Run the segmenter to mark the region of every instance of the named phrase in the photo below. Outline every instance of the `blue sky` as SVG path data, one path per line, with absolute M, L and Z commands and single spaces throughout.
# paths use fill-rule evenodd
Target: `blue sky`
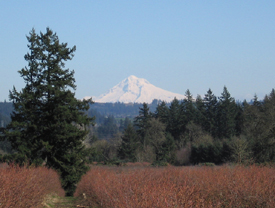
M 156 86 L 172 92 L 184 94 L 188 88 L 194 96 L 198 94 L 204 95 L 210 87 L 216 96 L 220 96 L 225 85 L 233 97 L 240 100 L 246 99 L 251 100 L 255 93 L 261 98 L 275 87 L 275 0 L 256 1 L 252 0 L 210 1 L 159 0 L 113 1 L 85 0 L 77 1 L 63 0 L 55 1 L 51 0 L 43 1 L 28 0 L 22 1 L 0 1 L 0 101 L 8 100 L 9 91 L 14 85 L 18 91 L 25 86 L 17 71 L 28 65 L 23 56 L 28 52 L 26 36 L 33 27 L 38 32 L 45 32 L 47 26 L 57 33 L 61 42 L 67 42 L 70 47 L 76 45 L 75 57 L 65 64 L 67 68 L 74 69 L 77 88 L 75 97 L 80 98 L 87 96 L 99 96 L 130 75 L 134 75 L 140 78 L 144 78 Z

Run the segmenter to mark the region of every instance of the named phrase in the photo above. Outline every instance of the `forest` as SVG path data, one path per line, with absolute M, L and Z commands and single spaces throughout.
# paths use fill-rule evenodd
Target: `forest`
M 117 119 L 111 115 L 104 118 L 102 123 L 95 127 L 92 126 L 89 143 L 90 147 L 93 151 L 90 157 L 90 161 L 121 162 L 149 162 L 158 165 L 172 164 L 177 165 L 186 165 L 204 163 L 212 163 L 216 164 L 231 163 L 242 163 L 246 164 L 259 163 L 269 163 L 274 161 L 275 129 L 274 117 L 275 111 L 275 93 L 274 89 L 262 100 L 258 100 L 256 94 L 253 100 L 249 101 L 237 102 L 230 94 L 225 86 L 219 98 L 209 89 L 204 97 L 198 96 L 194 99 L 188 89 L 186 92 L 186 99 L 180 101 L 175 98 L 171 103 L 167 103 L 158 101 L 157 107 L 152 112 L 148 104 L 144 103 L 139 109 L 139 114 L 132 119 L 127 118 L 123 119 Z

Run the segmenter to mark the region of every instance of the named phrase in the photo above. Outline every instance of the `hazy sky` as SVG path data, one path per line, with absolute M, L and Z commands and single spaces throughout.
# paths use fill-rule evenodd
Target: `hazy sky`
M 61 0 L 56 1 L 50 0 L 45 1 L 29 0 L 22 1 L 2 0 L 0 6 L 0 101 L 8 100 L 9 91 L 14 86 L 20 91 L 25 85 L 17 71 L 28 65 L 23 56 L 28 52 L 26 36 L 33 27 L 38 32 L 45 32 L 48 26 L 58 35 L 61 42 L 67 42 L 70 47 L 76 45 L 75 57 L 65 65 L 69 68 L 74 69 L 77 88 L 75 97 L 80 98 L 87 96 L 98 96 L 104 93 L 130 75 L 134 75 L 140 78 L 144 78 L 156 86 L 172 92 L 184 94 L 188 88 L 195 97 L 199 94 L 204 95 L 210 87 L 216 96 L 220 96 L 225 85 L 233 97 L 237 99 L 252 99 L 255 93 L 261 98 L 275 87 L 275 0 L 269 0 L 233 0 L 227 1 L 165 0 L 133 0 L 117 1 L 83 0 L 79 1 Z

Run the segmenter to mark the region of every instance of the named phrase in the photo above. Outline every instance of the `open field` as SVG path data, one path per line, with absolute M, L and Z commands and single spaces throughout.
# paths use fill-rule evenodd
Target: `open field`
M 275 167 L 263 167 L 254 165 L 247 167 L 242 166 L 190 167 L 164 167 L 160 168 L 136 166 L 120 167 L 94 166 L 82 179 L 78 185 L 75 194 L 75 198 L 64 198 L 64 192 L 60 184 L 59 178 L 56 172 L 44 167 L 32 168 L 12 166 L 11 167 L 1 164 L 0 169 L 0 207 L 77 207 L 99 207 L 103 208 L 116 207 L 130 208 L 145 207 L 232 207 L 275 207 Z
M 82 197 L 84 192 L 86 197 L 86 205 L 97 203 L 100 207 L 132 207 L 130 208 L 151 207 L 251 207 L 275 207 L 275 167 L 266 167 L 252 166 L 248 167 L 238 166 L 233 167 L 229 166 L 222 166 L 220 167 L 169 167 L 163 168 L 141 167 L 93 167 L 82 179 L 78 185 L 75 195 L 77 197 Z

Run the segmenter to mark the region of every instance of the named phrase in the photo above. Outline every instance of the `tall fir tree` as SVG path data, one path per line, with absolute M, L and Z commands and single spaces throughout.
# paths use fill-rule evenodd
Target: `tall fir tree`
M 204 130 L 208 132 L 214 137 L 218 136 L 217 135 L 217 110 L 218 102 L 216 97 L 213 93 L 211 89 L 209 89 L 205 95 L 203 100 L 204 106 L 204 116 L 206 120 L 202 126 Z
M 147 139 L 146 138 L 146 132 L 148 129 L 150 125 L 149 122 L 152 117 L 152 113 L 151 113 L 147 104 L 145 103 L 143 103 L 143 106 L 139 108 L 139 114 L 134 120 L 134 125 L 137 129 L 137 132 L 141 140 L 140 143 L 145 147 L 148 143 Z
M 14 106 L 14 110 L 11 116 L 12 121 L 5 130 L 5 136 L 11 143 L 13 148 L 16 152 L 15 156 L 15 161 L 20 163 L 25 162 L 38 165 L 44 162 L 47 167 L 57 170 L 60 174 L 62 180 L 62 184 L 68 195 L 72 195 L 75 189 L 75 184 L 79 181 L 81 177 L 88 169 L 86 165 L 85 151 L 83 141 L 88 132 L 87 126 L 91 124 L 94 119 L 87 116 L 85 112 L 89 109 L 90 100 L 84 101 L 77 100 L 74 93 L 70 90 L 76 90 L 74 75 L 74 71 L 65 68 L 65 61 L 70 60 L 73 58 L 76 47 L 69 48 L 66 43 L 60 43 L 57 35 L 51 29 L 47 28 L 45 33 L 37 34 L 33 28 L 27 39 L 29 43 L 28 47 L 30 52 L 25 55 L 25 59 L 29 65 L 19 71 L 20 76 L 24 79 L 26 86 L 19 92 L 14 88 L 9 94 Z
M 185 126 L 189 123 L 193 121 L 195 118 L 195 109 L 193 99 L 193 97 L 189 89 L 186 90 L 185 97 L 187 98 L 183 99 L 183 100 L 181 104 L 181 114 L 183 122 L 184 127 Z
M 184 132 L 185 131 L 185 127 L 183 124 L 183 120 L 184 120 L 180 103 L 178 99 L 174 98 L 174 99 L 171 103 L 170 107 L 169 108 L 169 115 L 168 120 L 167 131 L 172 135 L 175 140 L 177 144 L 177 145 L 181 143 L 181 136 Z
M 155 117 L 161 121 L 163 123 L 167 125 L 168 124 L 169 112 L 169 108 L 168 108 L 166 103 L 164 102 L 166 101 L 162 101 L 161 103 L 157 105 L 155 113 Z
M 194 121 L 197 125 L 204 126 L 202 125 L 206 122 L 205 111 L 204 104 L 203 100 L 199 94 L 196 99 L 195 106 L 195 112 Z
M 224 87 L 224 88 L 220 98 L 219 97 L 218 110 L 218 129 L 217 134 L 220 139 L 226 138 L 230 138 L 236 134 L 236 124 L 237 106 L 234 98 L 232 98 L 229 92 L 225 86 Z

